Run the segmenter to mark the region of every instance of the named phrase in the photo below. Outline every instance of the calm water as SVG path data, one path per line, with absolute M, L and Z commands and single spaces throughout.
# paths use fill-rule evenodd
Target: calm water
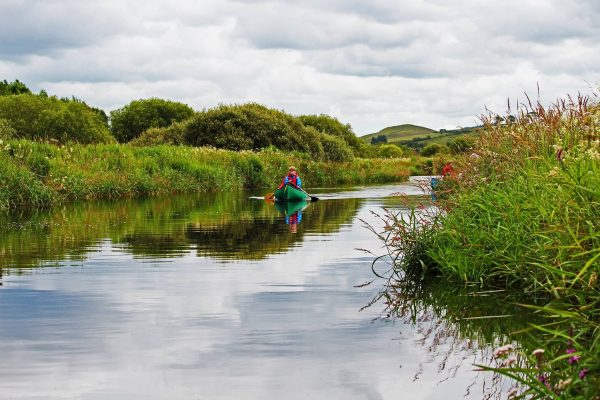
M 484 376 L 474 371 L 473 363 L 487 363 L 485 338 L 477 337 L 478 347 L 429 311 L 421 312 L 420 324 L 413 325 L 401 319 L 378 319 L 384 307 L 380 303 L 361 311 L 381 287 L 379 281 L 365 287 L 354 287 L 374 278 L 370 268 L 373 257 L 355 249 L 362 248 L 383 252 L 373 234 L 363 227 L 360 219 L 378 225 L 371 212 L 400 205 L 397 198 L 388 196 L 395 192 L 420 195 L 417 186 L 405 184 L 381 187 L 319 190 L 322 200 L 308 205 L 300 214 L 248 197 L 259 193 L 227 193 L 74 205 L 34 215 L 3 217 L 0 232 L 0 398 L 15 399 L 441 399 L 482 398 Z

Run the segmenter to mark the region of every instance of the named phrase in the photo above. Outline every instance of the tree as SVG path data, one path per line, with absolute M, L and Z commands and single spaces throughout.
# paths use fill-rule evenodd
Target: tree
M 436 143 L 430 143 L 423 147 L 420 153 L 422 156 L 426 157 L 430 157 L 440 152 L 445 148 L 441 145 Z
M 473 139 L 466 137 L 459 137 L 455 139 L 448 142 L 447 145 L 450 150 L 453 154 L 457 154 L 461 153 L 466 152 L 472 149 L 474 145 Z
M 377 147 L 377 156 L 380 158 L 399 158 L 403 157 L 404 153 L 402 149 L 398 146 L 393 144 L 383 144 Z
M 159 128 L 166 127 L 175 122 L 179 122 L 191 118 L 194 114 L 193 109 L 187 105 L 182 103 L 156 98 L 136 100 L 125 106 L 110 113 L 110 117 L 112 132 L 116 139 L 120 142 L 127 142 L 139 136 L 145 131 L 150 128 Z
M 0 96 L 5 96 L 23 94 L 27 94 L 31 93 L 30 89 L 23 83 L 17 79 L 13 82 L 9 82 L 6 80 L 0 81 Z
M 388 142 L 387 136 L 383 134 L 371 138 L 371 144 L 374 145 L 380 144 L 384 144 Z
M 46 97 L 33 94 L 17 94 L 19 95 L 0 96 L 0 119 L 5 119 L 14 131 L 13 137 L 37 140 L 51 140 L 63 143 L 69 142 L 90 143 L 106 143 L 114 141 L 106 125 L 98 114 L 84 103 L 70 100 L 65 101 L 52 97 Z
M 363 142 L 354 133 L 350 124 L 344 124 L 336 118 L 323 114 L 318 115 L 302 115 L 297 118 L 306 126 L 310 126 L 323 133 L 335 136 L 343 139 L 350 148 L 356 153 L 362 149 Z

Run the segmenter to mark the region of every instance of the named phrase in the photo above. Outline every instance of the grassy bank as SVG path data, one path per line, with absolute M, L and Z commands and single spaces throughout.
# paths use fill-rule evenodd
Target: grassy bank
M 240 152 L 207 148 L 197 148 L 181 146 L 167 146 L 137 147 L 124 144 L 107 144 L 60 146 L 25 140 L 10 140 L 0 144 L 0 211 L 46 207 L 66 201 L 86 199 L 112 199 L 182 192 L 228 190 L 243 188 L 274 188 L 285 174 L 290 163 L 297 167 L 303 179 L 305 187 L 338 184 L 378 183 L 402 181 L 410 175 L 411 161 L 407 159 L 366 159 L 356 158 L 352 161 L 337 163 L 310 160 L 308 156 L 298 153 L 294 156 L 271 148 L 259 152 L 245 151 Z
M 439 189 L 439 208 L 427 212 L 416 210 L 409 219 L 393 214 L 386 215 L 388 227 L 381 237 L 393 251 L 405 254 L 395 265 L 399 278 L 433 282 L 441 278 L 488 289 L 517 289 L 527 293 L 533 305 L 535 298 L 543 300 L 542 305 L 530 306 L 546 319 L 544 323 L 534 325 L 526 332 L 533 340 L 521 341 L 515 335 L 516 347 L 498 353 L 498 363 L 493 370 L 514 377 L 520 384 L 511 395 L 515 398 L 560 398 L 597 399 L 600 392 L 600 247 L 600 108 L 581 98 L 576 101 L 565 101 L 549 109 L 538 106 L 527 108 L 515 118 L 487 121 L 474 151 L 456 162 L 454 175 L 444 180 Z

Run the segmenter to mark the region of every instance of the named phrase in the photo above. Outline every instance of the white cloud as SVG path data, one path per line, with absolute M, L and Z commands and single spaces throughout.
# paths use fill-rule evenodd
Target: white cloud
M 255 101 L 293 113 L 330 113 L 350 124 L 362 135 L 396 123 L 415 123 L 437 128 L 473 124 L 486 105 L 504 111 L 507 98 L 523 97 L 524 90 L 533 95 L 539 82 L 544 100 L 552 100 L 567 93 L 588 92 L 588 85 L 600 83 L 598 68 L 600 49 L 599 7 L 594 1 L 512 0 L 504 2 L 444 1 L 334 1 L 324 4 L 315 0 L 293 1 L 181 1 L 176 4 L 160 0 L 83 2 L 74 0 L 26 1 L 4 0 L 0 22 L 0 79 L 20 79 L 36 90 L 43 88 L 62 97 L 74 95 L 109 111 L 134 99 L 155 96 L 186 102 L 196 108 L 212 107 L 220 103 Z

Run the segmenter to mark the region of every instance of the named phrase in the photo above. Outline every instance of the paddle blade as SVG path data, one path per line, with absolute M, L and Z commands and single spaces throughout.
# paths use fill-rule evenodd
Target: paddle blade
M 265 200 L 270 201 L 270 200 L 274 200 L 275 195 L 273 194 L 275 193 L 269 193 L 264 196 Z

